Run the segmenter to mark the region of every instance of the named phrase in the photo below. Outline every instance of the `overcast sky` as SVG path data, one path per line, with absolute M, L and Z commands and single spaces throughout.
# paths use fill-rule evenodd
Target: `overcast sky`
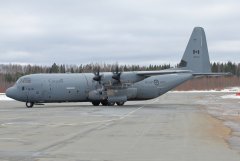
M 206 33 L 211 61 L 227 61 L 240 62 L 240 0 L 186 0 L 182 1 L 178 0 L 20 0 L 0 0 L 0 63 L 24 63 L 49 65 L 54 62 L 68 64 L 106 63 L 133 64 L 157 64 L 168 63 L 175 64 L 179 62 L 182 56 L 191 33 L 195 26 L 199 26 L 204 27 Z

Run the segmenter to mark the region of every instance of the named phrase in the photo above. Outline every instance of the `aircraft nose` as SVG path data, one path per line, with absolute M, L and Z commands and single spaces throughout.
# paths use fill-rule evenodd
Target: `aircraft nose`
M 7 89 L 6 92 L 6 96 L 10 98 L 14 98 L 16 91 L 14 87 L 11 87 Z

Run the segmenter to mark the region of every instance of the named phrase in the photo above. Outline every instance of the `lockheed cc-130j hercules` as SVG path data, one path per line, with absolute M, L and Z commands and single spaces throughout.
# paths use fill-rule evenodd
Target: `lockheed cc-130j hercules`
M 120 106 L 124 104 L 126 101 L 139 100 L 146 100 L 155 98 L 165 93 L 188 80 L 192 79 L 195 77 L 207 75 L 218 75 L 214 73 L 211 73 L 209 57 L 206 39 L 204 29 L 200 27 L 195 27 L 192 33 L 181 61 L 178 68 L 173 68 L 164 70 L 156 71 L 121 72 L 120 72 L 117 67 L 115 72 L 104 72 L 100 73 L 99 70 L 94 73 L 60 74 L 33 74 L 24 76 L 18 79 L 15 85 L 7 89 L 6 94 L 9 97 L 19 101 L 26 102 L 26 107 L 33 107 L 33 105 L 38 103 L 71 102 L 92 102 L 93 106 L 104 105 L 114 105 L 115 103 Z

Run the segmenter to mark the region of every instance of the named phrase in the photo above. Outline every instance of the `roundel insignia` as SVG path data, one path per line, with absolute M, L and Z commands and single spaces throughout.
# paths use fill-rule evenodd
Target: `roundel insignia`
M 156 86 L 159 85 L 159 81 L 158 80 L 154 80 L 154 83 Z

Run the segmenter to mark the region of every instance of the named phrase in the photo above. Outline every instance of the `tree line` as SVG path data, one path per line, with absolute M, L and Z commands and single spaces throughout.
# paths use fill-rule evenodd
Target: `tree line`
M 96 70 L 100 69 L 100 72 L 115 72 L 117 64 L 98 64 L 96 63 L 76 65 L 72 65 L 58 64 L 54 63 L 50 66 L 30 65 L 4 64 L 0 64 L 0 92 L 4 92 L 6 88 L 10 86 L 15 83 L 18 78 L 24 75 L 38 73 L 81 73 L 96 72 Z M 208 77 L 196 79 L 189 81 L 177 88 L 179 90 L 202 89 L 218 89 L 225 88 L 231 86 L 240 86 L 240 63 L 234 63 L 230 62 L 225 63 L 219 62 L 215 62 L 211 63 L 212 72 L 229 72 L 233 74 L 233 77 Z M 175 68 L 179 65 L 173 66 L 169 64 L 157 65 L 153 65 L 151 64 L 147 66 L 135 65 L 118 65 L 119 71 L 123 72 L 126 71 L 147 71 L 162 70 L 170 68 Z
M 69 65 L 61 64 L 59 65 L 55 63 L 54 63 L 50 66 L 46 66 L 30 65 L 4 64 L 0 64 L 0 73 L 5 79 L 5 81 L 10 82 L 14 82 L 20 77 L 24 75 L 38 73 L 91 73 L 96 72 L 99 68 L 101 73 L 102 72 L 111 72 L 115 71 L 117 64 L 96 64 L 98 63 L 92 64 L 94 63 L 83 65 Z M 133 65 L 118 65 L 120 71 L 141 71 L 148 70 L 146 71 L 153 70 L 160 70 L 167 69 L 171 67 L 170 64 L 166 64 L 162 65 L 151 65 L 147 66 Z
M 0 64 L 0 73 L 4 78 L 6 82 L 14 82 L 20 77 L 24 75 L 38 73 L 83 73 L 94 72 L 99 68 L 100 68 L 100 72 L 111 72 L 115 71 L 116 67 L 116 64 L 100 64 L 94 63 L 83 65 L 69 65 L 61 64 L 59 65 L 55 63 L 54 63 L 50 66 L 28 65 L 6 64 Z M 240 63 L 236 64 L 229 61 L 230 62 L 225 63 L 215 62 L 211 63 L 212 72 L 229 72 L 236 76 L 240 77 Z M 118 65 L 120 71 L 124 72 L 125 71 L 147 71 L 162 70 L 170 68 L 174 68 L 169 64 L 157 65 L 153 65 L 151 64 L 147 66 L 133 65 Z M 173 67 L 177 67 L 177 64 L 176 66 Z

